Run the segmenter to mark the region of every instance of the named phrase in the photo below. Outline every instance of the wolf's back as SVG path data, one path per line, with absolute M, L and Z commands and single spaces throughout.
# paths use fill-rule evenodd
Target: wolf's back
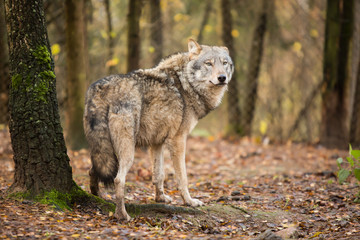
M 107 92 L 103 89 L 107 89 L 112 78 L 108 77 L 100 80 L 92 84 L 89 88 L 86 94 L 84 116 L 84 126 L 85 134 L 91 150 L 92 171 L 99 179 L 102 182 L 106 185 L 112 185 L 118 170 L 118 162 L 112 145 L 108 125 L 108 113 L 109 105 L 103 100 L 103 96 Z

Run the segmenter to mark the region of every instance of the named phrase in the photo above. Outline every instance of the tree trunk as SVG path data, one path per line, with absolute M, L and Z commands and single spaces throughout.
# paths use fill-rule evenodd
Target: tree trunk
M 10 130 L 12 145 L 14 153 L 15 171 L 14 181 L 9 192 L 27 192 L 33 195 L 38 195 L 44 191 L 57 190 L 63 192 L 70 191 L 75 185 L 72 179 L 72 172 L 67 154 L 58 112 L 53 59 L 51 54 L 44 17 L 43 1 L 29 0 L 6 0 L 7 27 L 9 36 L 11 81 L 9 102 L 10 114 Z
M 84 100 L 86 77 L 85 55 L 84 42 L 84 19 L 83 15 L 84 5 L 84 0 L 65 0 L 65 7 L 66 37 L 66 56 L 67 76 L 66 80 L 67 84 L 67 89 L 66 118 L 66 134 L 67 132 L 66 142 L 71 149 L 76 150 L 86 146 L 86 142 L 83 127 L 83 122 L 82 122 L 84 107 Z
M 327 0 L 327 10 L 325 36 L 324 57 L 324 84 L 322 94 L 322 119 L 320 131 L 320 143 L 327 147 L 346 147 L 348 140 L 348 116 L 349 112 L 348 95 L 347 87 L 349 83 L 349 74 L 347 70 L 349 49 L 352 31 L 353 11 L 353 0 Z
M 113 62 L 111 60 L 113 59 L 114 55 L 114 39 L 112 25 L 111 15 L 110 4 L 110 0 L 104 0 L 105 7 L 106 13 L 106 19 L 108 43 L 107 56 L 108 54 L 107 61 Z M 108 64 L 108 74 L 114 74 L 115 72 L 115 65 L 117 64 L 112 63 L 110 64 Z
M 238 135 L 242 133 L 241 118 L 241 114 L 239 104 L 239 92 L 238 88 L 237 75 L 235 71 L 230 82 L 228 87 L 227 102 L 228 120 L 228 124 L 227 135 Z M 229 49 L 230 55 L 233 61 L 234 66 L 236 66 L 235 62 L 236 60 L 236 55 L 235 51 L 233 38 L 231 34 L 233 28 L 232 25 L 232 19 L 230 9 L 231 9 L 230 0 L 221 0 L 222 20 L 222 29 L 223 27 L 222 37 L 224 45 Z
M 360 0 L 355 0 L 354 5 L 354 26 L 352 52 L 352 83 L 351 87 L 352 93 L 352 102 L 351 100 L 352 106 L 351 116 L 350 131 L 350 142 L 354 149 L 360 149 L 360 57 L 359 53 L 360 45 Z
M 357 76 L 355 92 L 352 115 L 351 119 L 350 134 L 350 142 L 352 145 L 354 150 L 355 149 L 360 149 L 360 60 L 359 60 Z
M 8 112 L 8 96 L 10 80 L 9 69 L 9 52 L 8 48 L 6 28 L 5 19 L 5 10 L 4 1 L 0 1 L 0 124 L 8 125 L 8 121 L 9 117 Z
M 258 77 L 260 72 L 261 58 L 262 60 L 265 31 L 266 33 L 267 18 L 268 0 L 262 0 L 262 9 L 258 18 L 253 36 L 248 65 L 248 70 L 245 95 L 244 101 L 245 101 L 244 107 L 243 118 L 244 135 L 251 136 L 251 129 L 255 111 L 257 95 L 258 81 Z
M 127 66 L 127 71 L 130 72 L 139 68 L 140 52 L 140 27 L 139 23 L 141 12 L 141 4 L 142 6 L 141 0 L 129 0 L 129 11 L 127 19 L 128 21 L 128 40 L 127 47 L 128 51 L 127 60 L 128 65 Z
M 209 19 L 210 14 L 212 9 L 213 0 L 207 0 L 204 14 L 200 27 L 197 41 L 202 44 L 203 36 L 204 29 Z
M 151 35 L 151 45 L 154 49 L 154 51 L 152 55 L 152 59 L 153 65 L 154 65 L 158 64 L 161 60 L 163 55 L 163 35 L 162 31 L 163 29 L 162 12 L 161 14 L 160 0 L 150 0 L 150 7 L 151 29 L 150 28 Z

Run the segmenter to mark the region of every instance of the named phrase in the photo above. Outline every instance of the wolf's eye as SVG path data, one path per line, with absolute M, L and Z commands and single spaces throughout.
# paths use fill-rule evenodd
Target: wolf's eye
M 208 61 L 204 63 L 206 64 L 204 65 L 211 66 L 212 66 L 212 62 Z
M 228 63 L 225 59 L 223 62 L 223 65 L 227 65 Z

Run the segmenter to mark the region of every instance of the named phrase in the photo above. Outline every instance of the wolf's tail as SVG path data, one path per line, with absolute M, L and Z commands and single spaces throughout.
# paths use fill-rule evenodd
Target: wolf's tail
M 104 183 L 105 187 L 109 187 L 113 185 L 114 183 L 114 178 L 116 177 L 118 170 L 119 165 L 117 159 L 116 155 L 112 151 L 111 153 L 106 151 L 102 152 L 96 152 L 92 151 L 91 158 L 93 169 L 92 169 L 100 181 Z

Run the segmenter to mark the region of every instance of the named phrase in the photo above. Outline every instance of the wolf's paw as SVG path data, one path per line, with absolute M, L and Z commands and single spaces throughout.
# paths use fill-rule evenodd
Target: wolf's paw
M 117 218 L 119 220 L 130 221 L 132 218 L 126 213 L 117 212 L 114 214 L 115 218 Z
M 158 195 L 155 197 L 155 201 L 157 202 L 161 202 L 168 203 L 172 202 L 172 198 L 169 196 L 165 194 L 160 194 L 162 195 Z
M 187 204 L 194 207 L 201 206 L 205 204 L 201 201 L 197 199 L 191 198 L 191 199 L 187 201 Z

